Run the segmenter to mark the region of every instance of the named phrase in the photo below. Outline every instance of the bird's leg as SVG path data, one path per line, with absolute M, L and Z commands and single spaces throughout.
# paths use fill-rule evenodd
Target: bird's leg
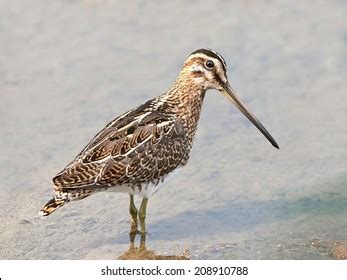
M 148 199 L 149 198 L 144 197 L 141 204 L 139 211 L 139 217 L 141 229 L 141 234 L 142 234 L 146 233 L 145 222 L 146 214 L 146 210 Z
M 134 245 L 134 241 L 137 233 L 138 233 L 138 221 L 137 217 L 138 213 L 137 209 L 134 203 L 134 195 L 130 195 L 130 199 L 129 212 L 131 216 L 131 227 L 129 235 L 130 237 L 130 241 L 131 245 Z
M 141 234 L 143 233 L 141 233 L 140 246 L 140 248 L 138 249 L 142 250 L 146 250 L 146 233 Z
M 145 249 L 145 243 L 146 231 L 145 222 L 146 214 L 146 210 L 148 199 L 149 198 L 144 197 L 141 204 L 139 211 L 139 216 L 141 231 L 141 236 L 140 249 Z

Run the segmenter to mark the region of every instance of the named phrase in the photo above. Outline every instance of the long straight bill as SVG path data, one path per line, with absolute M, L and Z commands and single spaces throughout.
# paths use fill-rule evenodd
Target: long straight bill
M 257 118 L 251 113 L 241 101 L 230 86 L 231 85 L 225 85 L 227 86 L 223 87 L 222 92 L 241 112 L 257 127 L 260 131 L 269 141 L 275 148 L 279 149 L 279 146 L 272 136 L 270 134 Z

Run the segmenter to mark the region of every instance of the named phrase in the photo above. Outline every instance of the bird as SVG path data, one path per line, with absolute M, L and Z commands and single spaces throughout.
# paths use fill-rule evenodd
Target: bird
M 54 194 L 40 211 L 40 216 L 47 216 L 70 201 L 80 200 L 101 191 L 111 191 L 129 194 L 130 199 L 129 208 L 131 222 L 130 227 L 130 234 L 135 235 L 139 233 L 144 236 L 147 232 L 145 223 L 148 199 L 163 186 L 175 172 L 187 164 L 197 128 L 205 93 L 211 89 L 217 90 L 227 97 L 269 141 L 275 148 L 279 149 L 279 145 L 256 117 L 250 112 L 231 87 L 227 75 L 227 66 L 223 56 L 210 49 L 202 48 L 191 53 L 186 59 L 176 81 L 168 91 L 119 116 L 107 124 L 65 168 L 52 179 Z M 134 204 L 134 195 L 139 195 L 142 200 L 139 210 Z

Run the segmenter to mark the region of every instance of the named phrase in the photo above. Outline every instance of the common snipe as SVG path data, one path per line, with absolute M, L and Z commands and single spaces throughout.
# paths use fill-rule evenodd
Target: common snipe
M 138 219 L 140 223 L 141 234 L 145 234 L 145 221 L 148 198 L 152 193 L 156 192 L 170 173 L 187 164 L 198 122 L 204 97 L 207 90 L 216 89 L 225 95 L 260 131 L 271 143 L 274 147 L 279 148 L 278 144 L 259 121 L 245 106 L 236 95 L 230 86 L 227 77 L 227 68 L 224 59 L 217 53 L 208 49 L 200 49 L 195 51 L 187 58 L 179 75 L 172 88 L 160 96 L 150 100 L 138 107 L 123 114 L 108 124 L 104 129 L 100 131 L 72 162 L 53 178 L 54 195 L 45 205 L 39 213 L 43 216 L 48 215 L 69 201 L 82 199 L 96 192 L 111 189 L 117 192 L 125 192 L 130 194 L 131 234 L 136 234 L 138 230 Z M 134 194 L 140 194 L 143 198 L 139 212 L 134 203 Z

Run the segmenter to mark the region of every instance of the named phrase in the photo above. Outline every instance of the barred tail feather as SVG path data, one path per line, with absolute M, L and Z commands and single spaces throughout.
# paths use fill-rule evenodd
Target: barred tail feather
M 47 216 L 56 210 L 64 205 L 68 200 L 65 198 L 54 196 L 48 201 L 40 211 L 39 214 L 41 216 Z

